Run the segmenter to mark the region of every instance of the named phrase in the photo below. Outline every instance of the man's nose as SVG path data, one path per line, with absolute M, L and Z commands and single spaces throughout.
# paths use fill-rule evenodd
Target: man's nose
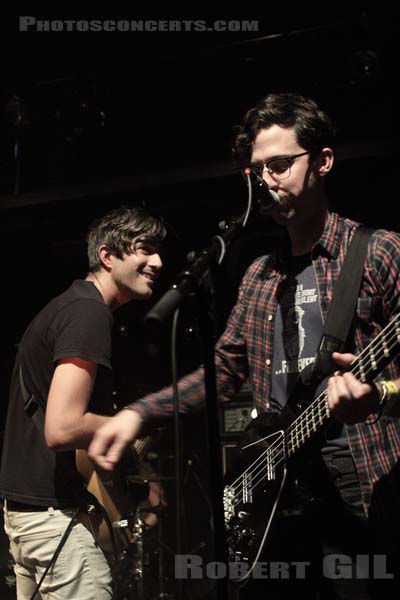
M 149 263 L 151 267 L 158 269 L 158 270 L 162 268 L 163 264 L 160 256 L 158 253 L 154 253 L 156 254 L 151 255 Z
M 272 189 L 276 188 L 278 185 L 277 181 L 272 177 L 266 168 L 265 168 L 262 174 L 262 176 L 263 180 L 267 183 L 268 187 Z

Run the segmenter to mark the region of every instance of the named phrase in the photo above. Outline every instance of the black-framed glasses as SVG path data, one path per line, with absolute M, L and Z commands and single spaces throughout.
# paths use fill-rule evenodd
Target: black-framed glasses
M 282 180 L 288 178 L 291 172 L 291 168 L 295 160 L 300 157 L 311 153 L 309 150 L 295 155 L 276 157 L 264 163 L 254 163 L 250 165 L 250 169 L 258 176 L 262 178 L 265 168 L 271 177 L 278 180 Z

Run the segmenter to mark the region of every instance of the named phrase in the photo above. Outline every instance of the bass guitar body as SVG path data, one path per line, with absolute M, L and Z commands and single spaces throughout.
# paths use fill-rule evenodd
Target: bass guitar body
M 244 581 L 250 577 L 260 558 L 270 534 L 275 515 L 281 506 L 291 479 L 289 466 L 285 459 L 275 462 L 271 458 L 284 444 L 284 432 L 289 423 L 283 415 L 264 414 L 253 421 L 241 440 L 240 447 L 240 457 L 237 467 L 241 475 L 228 484 L 224 490 L 224 510 L 228 556 L 231 566 L 237 564 L 239 577 L 235 577 L 235 567 L 231 578 Z

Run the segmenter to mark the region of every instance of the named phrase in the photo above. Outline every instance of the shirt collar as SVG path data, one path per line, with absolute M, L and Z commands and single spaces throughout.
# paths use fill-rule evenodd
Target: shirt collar
M 340 246 L 344 227 L 340 220 L 339 215 L 333 212 L 329 214 L 328 220 L 321 237 L 314 247 L 313 253 L 319 245 L 321 247 L 333 258 L 337 258 L 340 250 Z
M 314 257 L 320 253 L 321 251 L 335 259 L 339 255 L 341 241 L 343 232 L 343 227 L 338 214 L 331 212 L 329 216 L 323 232 L 320 238 L 313 247 L 312 256 Z M 290 253 L 290 240 L 286 229 L 282 232 L 281 243 L 279 246 L 278 257 L 278 261 L 281 266 L 284 265 Z

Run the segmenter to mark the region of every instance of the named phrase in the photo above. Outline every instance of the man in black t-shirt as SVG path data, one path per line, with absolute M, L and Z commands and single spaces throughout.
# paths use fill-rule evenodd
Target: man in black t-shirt
M 75 463 L 75 449 L 87 449 L 95 431 L 112 411 L 111 348 L 112 311 L 131 300 L 149 299 L 162 264 L 159 254 L 159 246 L 166 233 L 162 223 L 139 208 L 123 208 L 112 211 L 92 225 L 88 235 L 89 272 L 85 280 L 77 280 L 63 293 L 49 302 L 29 325 L 20 344 L 11 381 L 10 399 L 3 448 L 0 481 L 0 496 L 4 498 L 5 526 L 15 564 L 18 600 L 30 599 L 44 571 L 51 561 L 63 534 L 80 504 L 82 496 L 82 485 Z M 74 521 L 66 542 L 40 587 L 41 594 L 56 594 L 59 599 L 102 600 L 111 598 L 111 575 L 105 556 L 95 543 L 92 534 L 79 522 Z M 31 408 L 37 406 L 33 416 Z

